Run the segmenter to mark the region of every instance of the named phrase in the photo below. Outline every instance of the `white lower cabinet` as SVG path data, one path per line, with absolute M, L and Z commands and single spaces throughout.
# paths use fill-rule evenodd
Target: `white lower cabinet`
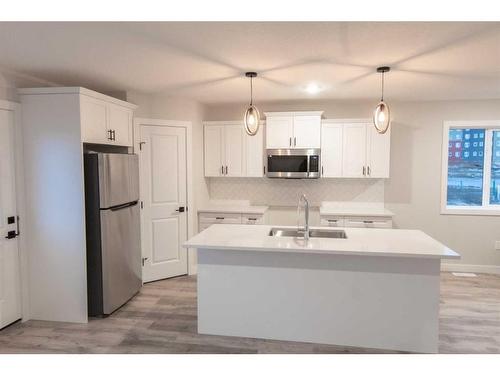
M 338 227 L 346 227 L 369 228 L 392 228 L 392 217 L 386 216 L 367 217 L 353 216 L 341 216 L 321 215 L 320 222 L 321 226 Z
M 230 213 L 218 212 L 220 213 L 199 213 L 199 223 L 198 227 L 200 232 L 214 224 L 243 224 L 252 225 L 265 224 L 265 214 L 252 214 Z

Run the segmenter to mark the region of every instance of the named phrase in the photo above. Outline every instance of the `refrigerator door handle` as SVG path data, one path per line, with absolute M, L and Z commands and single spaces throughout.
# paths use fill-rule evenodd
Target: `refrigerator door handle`
M 126 208 L 134 206 L 138 204 L 138 201 L 133 201 L 135 202 L 131 202 L 120 205 L 115 206 L 111 207 L 110 208 L 111 211 L 117 211 Z

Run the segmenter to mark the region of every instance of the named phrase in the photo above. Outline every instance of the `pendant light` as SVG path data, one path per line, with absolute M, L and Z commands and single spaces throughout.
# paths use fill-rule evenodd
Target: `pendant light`
M 376 129 L 378 133 L 382 134 L 386 133 L 390 125 L 391 118 L 390 117 L 390 110 L 388 105 L 384 101 L 384 74 L 390 71 L 390 67 L 386 66 L 376 68 L 377 72 L 382 74 L 382 86 L 381 84 L 382 90 L 381 99 L 374 111 L 373 116 L 373 122 Z
M 250 103 L 246 110 L 244 117 L 244 124 L 245 130 L 248 135 L 252 136 L 256 135 L 259 129 L 260 123 L 260 114 L 258 109 L 253 104 L 253 78 L 257 77 L 257 72 L 245 72 L 245 76 L 250 78 L 251 98 Z

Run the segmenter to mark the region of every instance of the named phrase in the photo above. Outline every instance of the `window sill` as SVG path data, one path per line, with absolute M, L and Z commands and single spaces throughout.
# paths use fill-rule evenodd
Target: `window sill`
M 479 207 L 453 207 L 447 206 L 441 209 L 441 215 L 464 215 L 487 216 L 500 216 L 500 207 L 477 208 Z

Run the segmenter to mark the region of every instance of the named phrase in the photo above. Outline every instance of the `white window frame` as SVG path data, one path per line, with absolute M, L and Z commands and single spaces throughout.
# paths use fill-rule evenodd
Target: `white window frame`
M 446 215 L 473 215 L 500 216 L 500 205 L 490 205 L 489 200 L 491 176 L 491 163 L 492 137 L 487 134 L 495 130 L 500 130 L 500 120 L 491 120 L 487 121 L 444 121 L 443 125 L 442 152 L 442 165 L 441 188 L 441 214 Z M 447 206 L 447 199 L 448 171 L 448 155 L 449 133 L 450 128 L 459 128 L 468 129 L 477 128 L 486 129 L 484 141 L 484 158 L 483 181 L 483 197 L 482 201 L 487 203 L 481 207 L 475 206 L 468 207 L 466 206 Z

